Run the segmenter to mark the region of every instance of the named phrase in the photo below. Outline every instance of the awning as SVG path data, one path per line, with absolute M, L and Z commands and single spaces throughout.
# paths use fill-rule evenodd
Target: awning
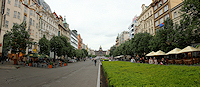
M 145 56 L 154 56 L 155 52 L 153 51 L 149 53 Z
M 179 54 L 179 50 L 180 51 L 182 50 L 178 48 L 174 48 L 174 49 L 170 51 L 167 53 L 166 52 L 167 55 L 172 54 Z
M 192 52 L 199 51 L 199 50 L 193 47 L 189 46 L 186 47 L 180 51 L 179 52 L 179 53 L 183 53 Z
M 160 50 L 158 51 L 153 55 L 158 56 L 166 55 L 166 53 Z

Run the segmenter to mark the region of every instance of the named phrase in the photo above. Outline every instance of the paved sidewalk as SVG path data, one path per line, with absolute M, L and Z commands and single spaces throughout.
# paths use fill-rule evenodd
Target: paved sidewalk
M 4 61 L 3 65 L 1 60 L 0 65 L 0 69 L 17 69 L 25 66 L 21 65 L 14 65 L 14 61 L 10 61 L 8 62 Z
M 97 85 L 98 71 L 99 67 L 97 62 L 97 66 L 94 65 L 94 61 L 88 60 L 86 61 L 84 63 L 84 61 L 73 63 L 69 63 L 68 66 L 55 68 L 50 69 L 44 68 L 29 67 L 25 67 L 21 65 L 20 69 L 10 68 L 12 67 L 19 66 L 17 65 L 13 65 L 13 63 L 8 63 L 0 64 L 0 67 L 9 67 L 9 69 L 0 69 L 1 74 L 0 75 L 0 85 L 4 87 L 98 87 Z

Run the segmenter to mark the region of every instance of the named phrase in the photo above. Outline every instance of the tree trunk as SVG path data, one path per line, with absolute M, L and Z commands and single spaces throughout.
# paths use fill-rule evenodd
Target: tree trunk
M 55 50 L 54 53 L 54 60 L 56 56 L 55 55 Z

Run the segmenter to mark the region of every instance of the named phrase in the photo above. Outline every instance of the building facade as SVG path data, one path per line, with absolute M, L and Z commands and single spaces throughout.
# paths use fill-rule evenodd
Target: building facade
M 133 19 L 133 20 L 130 26 L 128 27 L 129 31 L 129 39 L 134 38 L 136 28 L 137 24 L 137 17 L 136 15 Z
M 101 45 L 98 51 L 94 51 L 96 56 L 102 56 L 106 55 L 106 51 L 102 51 L 104 50 L 102 48 Z
M 160 28 L 161 30 L 163 26 L 163 23 L 168 17 L 172 19 L 172 15 L 170 11 L 170 10 L 182 2 L 182 0 L 152 0 L 151 6 L 153 7 L 154 24 L 155 29 L 157 32 Z
M 142 7 L 142 12 L 138 18 L 137 21 L 138 27 L 138 31 L 137 29 L 138 33 L 142 33 L 146 32 L 151 34 L 152 35 L 156 34 L 154 33 L 155 31 L 154 30 L 154 26 L 153 11 L 153 7 L 152 9 L 151 5 L 147 6 L 144 5 L 146 4 L 142 4 L 141 9 Z
M 70 38 L 70 44 L 76 49 L 78 49 L 78 41 L 77 37 L 78 35 L 76 30 L 71 30 L 71 38 L 70 36 L 71 40 Z
M 29 41 L 33 42 L 38 43 L 40 38 L 39 39 L 40 26 L 39 28 L 40 20 L 40 16 L 41 16 L 39 12 L 41 7 L 38 3 L 39 0 L 38 1 L 32 0 L 2 0 L 5 1 L 4 7 L 5 5 L 4 14 L 2 14 L 2 20 L 0 36 L 0 43 L 2 43 L 2 46 L 0 48 L 0 53 L 2 53 L 3 42 L 3 38 L 6 32 L 7 31 L 11 31 L 12 27 L 14 23 L 19 24 L 20 24 L 25 21 L 26 21 L 27 25 L 25 26 L 27 26 L 26 30 L 29 32 L 30 36 L 30 37 Z M 35 44 L 30 47 L 29 46 L 30 51 L 31 51 L 37 52 L 37 44 Z M 27 48 L 26 53 L 28 53 L 28 49 Z M 12 53 L 10 51 L 8 56 Z M 20 55 L 22 54 L 21 52 Z
M 119 45 L 119 34 L 116 39 L 116 44 L 115 44 L 117 48 Z
M 119 36 L 119 45 L 120 45 L 126 41 L 129 40 L 129 32 L 127 31 L 123 31 Z
M 79 33 L 77 37 L 78 41 L 78 49 L 82 49 L 83 48 L 82 45 L 82 39 L 80 34 Z
M 70 33 L 69 24 L 67 24 L 66 19 L 65 17 L 63 21 L 63 17 L 61 16 L 59 16 L 59 22 L 58 26 L 59 30 L 58 32 L 58 36 L 62 36 L 60 35 L 66 36 L 69 40 L 71 36 Z

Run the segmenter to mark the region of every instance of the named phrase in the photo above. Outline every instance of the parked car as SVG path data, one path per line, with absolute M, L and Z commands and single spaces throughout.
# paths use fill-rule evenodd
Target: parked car
M 72 63 L 77 61 L 74 59 L 70 59 L 69 58 L 68 63 Z

